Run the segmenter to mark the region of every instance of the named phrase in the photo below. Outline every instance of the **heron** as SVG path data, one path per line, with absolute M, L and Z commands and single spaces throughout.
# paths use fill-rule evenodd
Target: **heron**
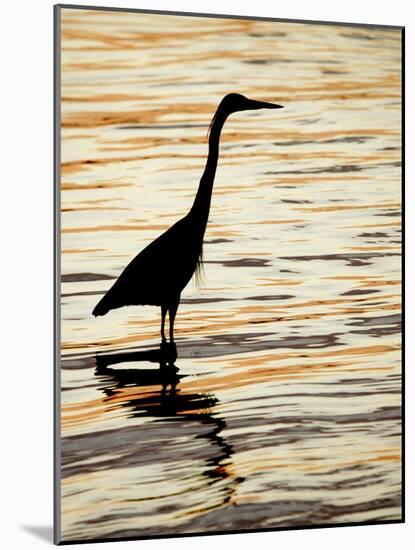
M 206 164 L 192 205 L 188 213 L 147 246 L 127 265 L 113 285 L 96 305 L 92 312 L 95 317 L 104 315 L 111 310 L 132 305 L 151 305 L 161 307 L 161 343 L 166 346 L 165 323 L 167 311 L 169 315 L 169 342 L 174 345 L 174 324 L 180 301 L 181 293 L 194 275 L 199 276 L 203 265 L 203 240 L 208 221 L 213 187 L 219 156 L 219 145 L 222 128 L 230 114 L 241 111 L 263 109 L 280 109 L 283 105 L 250 99 L 238 93 L 230 93 L 221 100 L 210 124 L 208 136 L 208 154 Z

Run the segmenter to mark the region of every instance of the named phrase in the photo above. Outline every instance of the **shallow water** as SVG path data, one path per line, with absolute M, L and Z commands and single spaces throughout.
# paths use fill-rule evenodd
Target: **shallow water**
M 62 540 L 397 520 L 401 518 L 401 247 L 400 31 L 254 21 L 178 17 L 62 9 L 62 93 L 61 236 Z M 95 319 L 90 311 L 133 256 L 189 210 L 207 154 L 206 132 L 220 97 L 235 90 L 254 98 L 282 103 L 286 109 L 233 114 L 225 125 L 205 245 L 205 278 L 201 289 L 190 283 L 184 291 L 176 322 L 177 358 L 174 366 L 159 368 L 154 350 L 159 344 L 160 310 L 150 307 L 123 308 Z

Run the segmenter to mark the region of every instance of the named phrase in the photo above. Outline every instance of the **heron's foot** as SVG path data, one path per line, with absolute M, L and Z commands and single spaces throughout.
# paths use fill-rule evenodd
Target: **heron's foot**
M 165 373 L 174 374 L 178 372 L 179 368 L 175 365 L 173 360 L 169 360 L 171 361 L 164 361 L 160 363 L 160 370 Z
M 177 357 L 177 348 L 175 343 L 173 342 L 162 341 L 160 345 L 160 352 L 162 353 L 166 360 L 175 362 L 174 361 Z

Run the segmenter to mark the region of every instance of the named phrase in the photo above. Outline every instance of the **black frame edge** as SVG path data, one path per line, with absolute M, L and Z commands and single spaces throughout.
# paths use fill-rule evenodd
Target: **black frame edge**
M 61 481 L 60 410 L 61 399 L 60 392 L 61 381 L 60 366 L 60 227 L 60 161 L 61 157 L 60 136 L 60 117 L 61 113 L 60 98 L 61 94 L 60 77 L 61 53 L 61 9 L 59 5 L 53 5 L 53 67 L 54 71 L 53 80 L 53 186 L 54 221 L 53 243 L 54 287 L 54 321 L 53 325 L 54 339 L 53 380 L 54 393 L 53 406 L 54 410 L 53 421 L 53 448 L 54 452 L 53 479 L 53 544 L 61 544 Z
M 312 525 L 288 527 L 275 527 L 252 529 L 229 530 L 213 532 L 195 532 L 174 534 L 120 537 L 114 537 L 95 539 L 74 539 L 58 542 L 62 546 L 74 544 L 90 544 L 112 542 L 122 542 L 148 540 L 154 540 L 191 538 L 198 537 L 247 534 L 252 535 L 259 533 L 270 533 L 294 531 L 302 531 L 348 527 L 379 526 L 400 524 L 404 523 L 401 518 L 396 520 L 372 521 L 361 522 L 339 523 L 328 525 Z
M 245 20 L 255 20 L 275 22 L 283 22 L 297 24 L 308 24 L 335 25 L 354 27 L 365 27 L 388 30 L 402 30 L 404 26 L 394 25 L 360 23 L 333 21 L 326 21 L 288 18 L 277 18 L 262 16 L 234 15 L 234 14 L 215 14 L 191 12 L 185 12 L 169 10 L 158 10 L 135 8 L 85 5 L 69 4 L 57 4 L 57 6 L 63 9 L 78 9 L 85 10 L 108 11 L 152 14 L 195 17 L 214 18 L 240 19 Z
M 401 229 L 402 233 L 401 256 L 401 289 L 402 295 L 401 299 L 402 309 L 402 327 L 401 338 L 402 342 L 401 361 L 402 383 L 401 382 L 402 430 L 401 439 L 402 461 L 401 470 L 402 510 L 401 515 L 403 524 L 405 523 L 406 511 L 406 492 L 405 488 L 406 478 L 406 450 L 405 446 L 406 434 L 406 425 L 405 421 L 406 413 L 406 403 L 405 399 L 406 383 L 405 339 L 406 314 L 405 299 L 405 285 L 406 281 L 405 266 L 405 246 L 406 242 L 405 227 L 405 161 L 406 157 L 405 130 L 405 26 L 401 31 L 401 156 L 402 160 L 401 177 Z

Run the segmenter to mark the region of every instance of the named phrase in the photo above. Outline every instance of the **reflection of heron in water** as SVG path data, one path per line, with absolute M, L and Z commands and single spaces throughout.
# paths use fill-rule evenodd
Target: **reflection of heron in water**
M 203 473 L 212 483 L 216 480 L 225 479 L 229 477 L 223 463 L 228 462 L 233 453 L 232 446 L 227 443 L 220 433 L 226 426 L 225 421 L 217 416 L 212 414 L 212 410 L 218 402 L 217 398 L 210 394 L 204 393 L 182 393 L 178 387 L 180 381 L 189 375 L 178 374 L 178 368 L 174 365 L 175 358 L 167 357 L 162 350 L 155 350 L 113 353 L 109 354 L 97 354 L 95 375 L 101 379 L 100 389 L 110 400 L 122 396 L 123 388 L 133 387 L 143 389 L 142 393 L 126 394 L 127 398 L 115 401 L 119 407 L 126 408 L 130 411 L 129 417 L 141 417 L 145 416 L 161 418 L 168 422 L 182 419 L 192 421 L 192 427 L 196 422 L 203 426 L 213 426 L 208 432 L 201 432 L 198 438 L 206 438 L 211 448 L 216 449 L 212 458 L 207 460 L 208 467 Z M 143 361 L 159 362 L 159 369 L 115 368 L 111 365 Z M 229 499 L 234 490 L 234 485 L 241 482 L 242 478 L 234 478 L 225 490 L 224 502 Z M 159 386 L 160 390 L 155 392 L 153 386 Z M 151 391 L 146 391 L 145 387 L 151 387 Z
M 138 387 L 161 386 L 161 392 L 145 392 L 137 399 L 122 402 L 121 406 L 130 408 L 133 402 L 137 401 L 141 409 L 146 409 L 147 404 L 153 415 L 158 416 L 156 409 L 160 409 L 159 413 L 163 414 L 168 393 L 172 396 L 176 395 L 176 386 L 185 375 L 178 375 L 178 369 L 174 364 L 176 354 L 166 353 L 162 348 L 145 351 L 133 351 L 96 355 L 96 376 L 104 377 L 105 385 L 102 389 L 108 397 L 115 395 L 123 387 Z M 129 362 L 141 362 L 147 361 L 159 364 L 159 369 L 114 368 L 110 366 Z M 136 416 L 140 413 L 135 412 L 130 416 Z M 150 402 L 145 402 L 150 396 Z M 167 391 L 170 385 L 170 392 Z
M 165 330 L 165 318 L 168 310 L 170 329 L 170 342 L 174 342 L 174 322 L 182 291 L 195 273 L 198 277 L 203 260 L 203 239 L 208 219 L 212 192 L 219 154 L 219 145 L 221 130 L 228 116 L 234 112 L 266 108 L 275 109 L 283 106 L 249 99 L 242 95 L 232 93 L 223 98 L 212 120 L 209 137 L 209 150 L 206 164 L 194 202 L 188 214 L 150 244 L 130 262 L 113 285 L 94 308 L 93 316 L 105 315 L 109 310 L 129 305 L 161 305 L 161 333 L 162 343 L 166 343 Z

